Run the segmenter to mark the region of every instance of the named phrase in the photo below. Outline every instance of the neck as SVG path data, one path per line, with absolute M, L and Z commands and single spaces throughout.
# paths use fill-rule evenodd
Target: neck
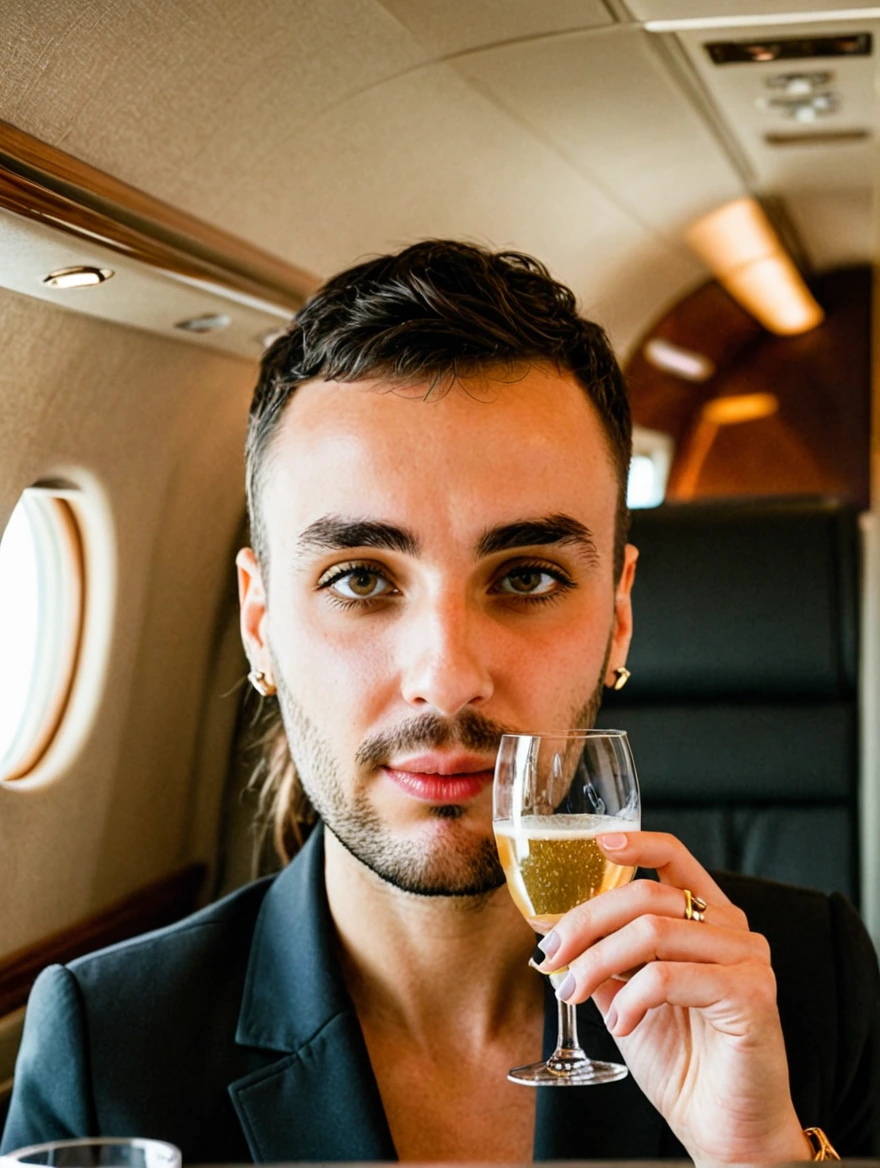
M 330 831 L 325 829 L 325 872 L 329 905 L 340 943 L 342 968 L 360 1018 L 403 1030 L 413 1038 L 430 1032 L 436 1035 L 442 1026 L 465 1033 L 476 1044 L 539 1008 L 542 996 L 541 978 L 528 971 L 528 961 L 535 944 L 536 936 L 518 913 L 505 887 L 479 898 L 419 896 L 401 891 L 377 876 L 347 851 Z

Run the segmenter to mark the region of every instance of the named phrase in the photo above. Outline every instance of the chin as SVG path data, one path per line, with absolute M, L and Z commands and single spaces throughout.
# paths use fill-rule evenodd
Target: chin
M 492 832 L 476 831 L 472 820 L 468 823 L 467 809 L 453 805 L 437 805 L 428 816 L 423 816 L 418 824 L 396 832 L 387 830 L 378 834 L 333 830 L 339 841 L 356 859 L 384 882 L 406 893 L 423 897 L 484 898 L 505 883 Z M 450 814 L 452 808 L 459 813 Z

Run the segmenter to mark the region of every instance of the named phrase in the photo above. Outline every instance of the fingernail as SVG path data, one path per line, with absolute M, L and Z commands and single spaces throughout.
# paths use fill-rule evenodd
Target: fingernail
M 538 947 L 544 955 L 544 959 L 551 959 L 561 946 L 561 939 L 555 930 L 552 930 L 538 942 Z
M 627 847 L 629 842 L 627 835 L 622 833 L 612 833 L 599 836 L 598 840 L 603 849 L 611 851 L 621 850 Z
M 558 1000 L 565 1001 L 575 991 L 576 985 L 576 980 L 573 974 L 569 972 L 565 979 L 556 991 L 556 996 Z
M 609 1032 L 613 1032 L 618 1020 L 618 1016 L 615 1005 L 612 1004 L 608 1012 L 605 1017 L 605 1022 L 606 1028 Z

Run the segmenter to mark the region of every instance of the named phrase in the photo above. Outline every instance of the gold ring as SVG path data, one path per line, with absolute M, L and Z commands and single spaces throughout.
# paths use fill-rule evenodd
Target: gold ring
M 705 922 L 705 913 L 708 907 L 706 902 L 700 897 L 685 888 L 683 891 L 685 899 L 684 919 Z

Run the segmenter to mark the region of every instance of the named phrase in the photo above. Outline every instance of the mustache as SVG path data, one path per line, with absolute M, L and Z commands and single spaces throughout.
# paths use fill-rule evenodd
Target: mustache
M 405 721 L 389 731 L 374 735 L 364 741 L 356 752 L 355 759 L 358 765 L 368 768 L 381 767 L 397 754 L 422 749 L 433 749 L 456 745 L 477 753 L 497 752 L 503 734 L 517 732 L 512 728 L 493 720 L 471 709 L 453 719 L 446 719 L 434 714 L 424 714 Z

